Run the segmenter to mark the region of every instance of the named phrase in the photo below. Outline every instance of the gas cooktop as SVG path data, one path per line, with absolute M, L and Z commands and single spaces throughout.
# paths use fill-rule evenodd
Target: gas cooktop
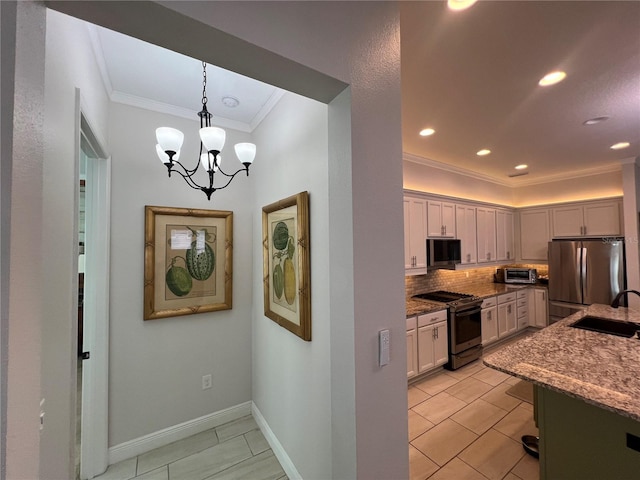
M 482 301 L 482 299 L 474 295 L 440 290 L 441 291 L 435 291 L 414 295 L 413 298 L 415 298 L 446 304 L 451 311 L 465 310 L 477 307 Z
M 471 299 L 475 297 L 473 295 L 447 291 L 441 290 L 414 295 L 414 298 L 417 298 L 444 303 L 454 302 L 463 299 Z

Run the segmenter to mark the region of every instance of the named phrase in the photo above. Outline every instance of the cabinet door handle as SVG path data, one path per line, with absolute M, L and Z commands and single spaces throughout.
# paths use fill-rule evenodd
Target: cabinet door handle
M 470 263 L 471 258 L 471 254 L 467 254 L 467 262 Z
M 487 315 L 488 320 L 489 320 L 493 319 L 491 317 L 491 311 L 489 311 L 488 310 Z
M 506 254 L 507 259 L 510 259 L 510 253 L 511 252 L 507 251 L 507 256 Z
M 508 305 L 508 306 L 507 310 L 510 315 L 511 313 L 511 305 Z

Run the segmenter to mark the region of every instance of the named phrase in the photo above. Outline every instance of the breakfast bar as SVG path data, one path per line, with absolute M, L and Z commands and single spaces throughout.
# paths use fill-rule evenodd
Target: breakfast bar
M 535 416 L 540 432 L 540 479 L 573 478 L 637 478 L 640 466 L 640 339 L 635 335 L 628 337 L 577 328 L 573 325 L 586 317 L 594 317 L 600 320 L 640 324 L 640 311 L 595 304 L 484 358 L 484 362 L 487 366 L 531 382 L 535 388 Z

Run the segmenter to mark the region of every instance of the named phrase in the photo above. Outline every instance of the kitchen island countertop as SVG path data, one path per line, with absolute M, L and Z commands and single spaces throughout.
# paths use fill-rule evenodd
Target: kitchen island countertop
M 626 308 L 615 309 L 605 305 L 594 304 L 582 311 L 578 312 L 484 358 L 484 365 L 569 396 L 640 422 L 640 375 L 637 370 L 640 363 L 640 340 L 635 337 L 628 338 L 590 331 L 569 326 L 585 316 L 590 315 L 640 324 L 640 311 Z

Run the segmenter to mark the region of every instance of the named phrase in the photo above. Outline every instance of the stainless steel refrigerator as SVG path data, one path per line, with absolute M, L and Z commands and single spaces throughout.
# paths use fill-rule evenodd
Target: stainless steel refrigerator
M 610 304 L 615 297 L 626 285 L 624 250 L 624 240 L 604 238 L 606 239 L 572 240 L 552 240 L 548 245 L 549 279 L 549 310 L 550 322 L 557 321 L 582 309 L 591 304 Z

